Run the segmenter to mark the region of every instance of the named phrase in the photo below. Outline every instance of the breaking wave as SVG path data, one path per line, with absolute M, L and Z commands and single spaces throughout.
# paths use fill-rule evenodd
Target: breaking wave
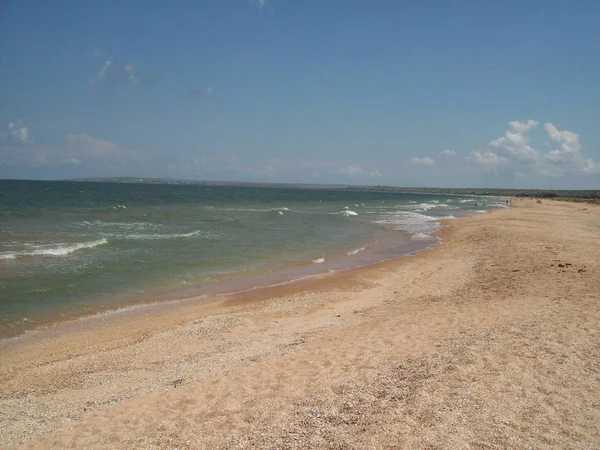
M 94 241 L 70 244 L 60 243 L 61 244 L 41 245 L 31 250 L 27 250 L 10 252 L 5 252 L 0 255 L 0 259 L 14 259 L 19 257 L 36 256 L 64 256 L 82 249 L 89 248 L 93 248 L 100 245 L 107 244 L 107 240 L 105 238 Z

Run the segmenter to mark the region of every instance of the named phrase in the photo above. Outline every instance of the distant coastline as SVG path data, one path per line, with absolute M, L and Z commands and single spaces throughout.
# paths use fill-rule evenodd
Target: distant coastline
M 393 193 L 410 193 L 456 195 L 544 198 L 569 201 L 580 201 L 594 203 L 600 203 L 600 190 L 564 190 L 542 189 L 508 188 L 459 188 L 423 187 L 372 185 L 326 184 L 267 182 L 235 181 L 211 180 L 177 179 L 154 177 L 88 177 L 84 178 L 62 179 L 53 181 L 76 182 L 105 183 L 186 185 L 249 187 L 311 189 L 382 192 Z M 23 181 L 52 181 L 50 180 L 19 180 Z M 0 179 L 0 181 L 17 181 L 9 179 Z
M 158 178 L 138 177 L 92 177 L 62 180 L 60 181 L 123 183 L 160 184 L 222 186 L 257 187 L 282 187 L 312 189 L 321 189 L 407 193 L 443 194 L 450 195 L 508 196 L 513 197 L 525 197 L 571 199 L 600 199 L 600 190 L 561 190 L 539 189 L 501 188 L 458 188 L 424 187 L 373 185 L 317 184 L 266 182 L 226 181 Z

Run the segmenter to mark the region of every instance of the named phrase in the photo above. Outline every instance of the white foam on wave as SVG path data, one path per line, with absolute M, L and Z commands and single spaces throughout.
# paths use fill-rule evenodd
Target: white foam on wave
M 312 261 L 312 262 L 316 264 L 324 263 L 325 261 L 325 259 L 323 258 L 319 258 Z
M 439 223 L 437 222 L 435 217 L 429 216 L 416 211 L 395 211 L 387 213 L 381 215 L 375 223 L 386 225 L 397 230 L 401 230 L 416 234 L 418 233 L 431 234 L 439 229 Z
M 148 229 L 155 229 L 164 228 L 164 225 L 156 223 L 146 222 L 106 222 L 99 220 L 92 221 L 83 221 L 78 224 L 82 225 L 86 227 L 99 228 L 118 228 L 127 230 Z
M 435 204 L 425 203 L 421 203 L 416 206 L 416 211 L 426 211 L 430 209 L 436 208 L 438 206 Z
M 334 213 L 330 213 L 328 214 L 337 215 L 342 215 L 346 217 L 355 216 L 359 216 L 357 215 L 359 214 L 354 211 L 347 209 Z
M 195 231 L 184 233 L 160 234 L 107 234 L 108 237 L 120 239 L 141 240 L 150 240 L 173 239 L 182 238 L 197 237 L 201 237 L 207 239 L 215 239 L 219 236 L 217 234 L 200 230 L 195 230 Z
M 366 247 L 359 247 L 361 248 L 354 249 L 347 252 L 347 255 L 350 256 L 360 252 L 366 250 Z
M 260 209 L 246 208 L 226 208 L 223 210 L 228 211 L 249 212 L 273 212 L 290 211 L 289 208 L 285 207 L 277 207 L 275 208 Z
M 0 254 L 0 259 L 14 259 L 18 257 L 35 256 L 63 256 L 85 248 L 93 248 L 100 245 L 106 244 L 109 242 L 104 238 L 94 241 L 70 244 L 63 243 L 47 245 L 40 245 L 31 250 L 11 252 L 7 252 Z
M 417 233 L 411 236 L 411 240 L 421 241 L 434 239 L 431 236 L 424 233 Z

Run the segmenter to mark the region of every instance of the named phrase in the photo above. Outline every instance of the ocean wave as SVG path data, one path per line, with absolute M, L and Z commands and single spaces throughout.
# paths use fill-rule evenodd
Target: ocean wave
M 319 258 L 312 261 L 312 262 L 316 264 L 324 263 L 325 261 L 325 259 L 323 258 Z
M 244 208 L 226 208 L 223 210 L 228 211 L 251 212 L 275 212 L 290 211 L 289 208 L 285 207 L 277 207 L 275 208 L 260 209 Z
M 434 238 L 430 235 L 423 233 L 417 233 L 411 236 L 411 240 L 415 240 L 419 241 L 424 240 L 430 240 Z
M 194 231 L 185 233 L 157 234 L 106 234 L 107 237 L 119 239 L 132 240 L 152 240 L 173 239 L 195 237 L 201 237 L 207 239 L 218 239 L 218 234 L 210 232 L 199 230 Z
M 14 259 L 19 257 L 34 256 L 63 256 L 85 248 L 91 248 L 108 243 L 107 239 L 104 238 L 94 241 L 80 243 L 68 244 L 64 243 L 40 246 L 32 250 L 9 252 L 0 253 L 0 259 Z
M 329 214 L 336 215 L 342 215 L 346 217 L 355 216 L 359 216 L 357 215 L 359 214 L 354 211 L 347 209 L 341 211 L 333 213 L 329 213 Z
M 115 228 L 127 230 L 140 230 L 138 229 L 152 230 L 164 228 L 164 225 L 156 223 L 146 222 L 107 222 L 99 220 L 92 221 L 84 221 L 79 223 L 85 227 L 100 228 Z
M 437 222 L 435 217 L 430 216 L 414 211 L 397 211 L 392 213 L 386 213 L 382 215 L 376 220 L 373 222 L 380 224 L 399 230 L 407 231 L 411 233 L 420 233 L 429 234 L 439 230 L 439 223 Z
M 347 252 L 347 255 L 350 256 L 360 252 L 366 250 L 366 247 L 359 247 L 361 248 L 354 249 Z

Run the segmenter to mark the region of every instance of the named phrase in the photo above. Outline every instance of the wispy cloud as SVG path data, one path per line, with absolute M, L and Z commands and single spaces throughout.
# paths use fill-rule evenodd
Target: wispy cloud
M 345 167 L 340 168 L 339 170 L 342 174 L 350 176 L 355 176 L 360 175 L 364 173 L 364 170 L 361 166 L 353 164 L 355 165 L 349 165 Z
M 187 95 L 211 95 L 213 91 L 211 86 L 210 88 L 210 86 L 206 88 L 201 88 L 195 89 L 188 91 Z
M 93 137 L 86 134 L 81 133 L 79 134 L 66 134 L 65 138 L 68 144 L 76 149 L 79 154 L 83 154 L 87 156 L 98 157 L 105 157 L 113 154 L 119 150 L 119 145 L 116 143 Z
M 138 86 L 140 82 L 140 78 L 139 77 L 136 73 L 135 68 L 132 64 L 126 63 L 128 64 L 124 64 L 123 68 L 125 72 L 127 75 L 128 79 L 133 86 Z
M 90 84 L 93 88 L 96 84 L 107 78 L 107 76 L 109 69 L 114 65 L 113 60 L 109 59 L 104 62 L 104 64 L 98 73 L 90 80 Z
M 449 149 L 445 149 L 440 152 L 441 157 L 442 156 L 449 157 L 455 157 L 457 154 L 457 152 L 453 150 Z
M 126 63 L 116 62 L 112 57 L 105 60 L 103 65 L 99 71 L 90 81 L 90 87 L 94 88 L 103 84 L 116 84 L 122 82 L 127 82 L 136 88 L 140 83 L 141 79 L 136 70 L 135 66 L 131 63 L 127 62 Z
M 63 142 L 53 145 L 40 145 L 27 141 L 30 145 L 22 145 L 27 134 L 19 130 L 19 142 L 14 141 L 2 146 L 2 155 L 5 162 L 9 164 L 24 164 L 33 166 L 74 165 L 81 165 L 96 166 L 100 163 L 111 161 L 116 163 L 130 159 L 134 152 L 125 151 L 116 143 L 93 137 L 86 134 L 66 134 Z
M 409 161 L 409 163 L 413 165 L 432 166 L 435 164 L 435 160 L 429 157 L 425 156 L 426 157 L 412 157 Z
M 7 127 L 7 131 L 2 134 L 2 141 L 15 144 L 33 144 L 35 141 L 35 139 L 30 132 L 21 119 L 9 123 Z
M 473 150 L 471 153 L 470 159 L 477 165 L 486 170 L 497 170 L 497 168 L 508 163 L 509 159 L 505 157 L 491 151 L 483 150 Z

